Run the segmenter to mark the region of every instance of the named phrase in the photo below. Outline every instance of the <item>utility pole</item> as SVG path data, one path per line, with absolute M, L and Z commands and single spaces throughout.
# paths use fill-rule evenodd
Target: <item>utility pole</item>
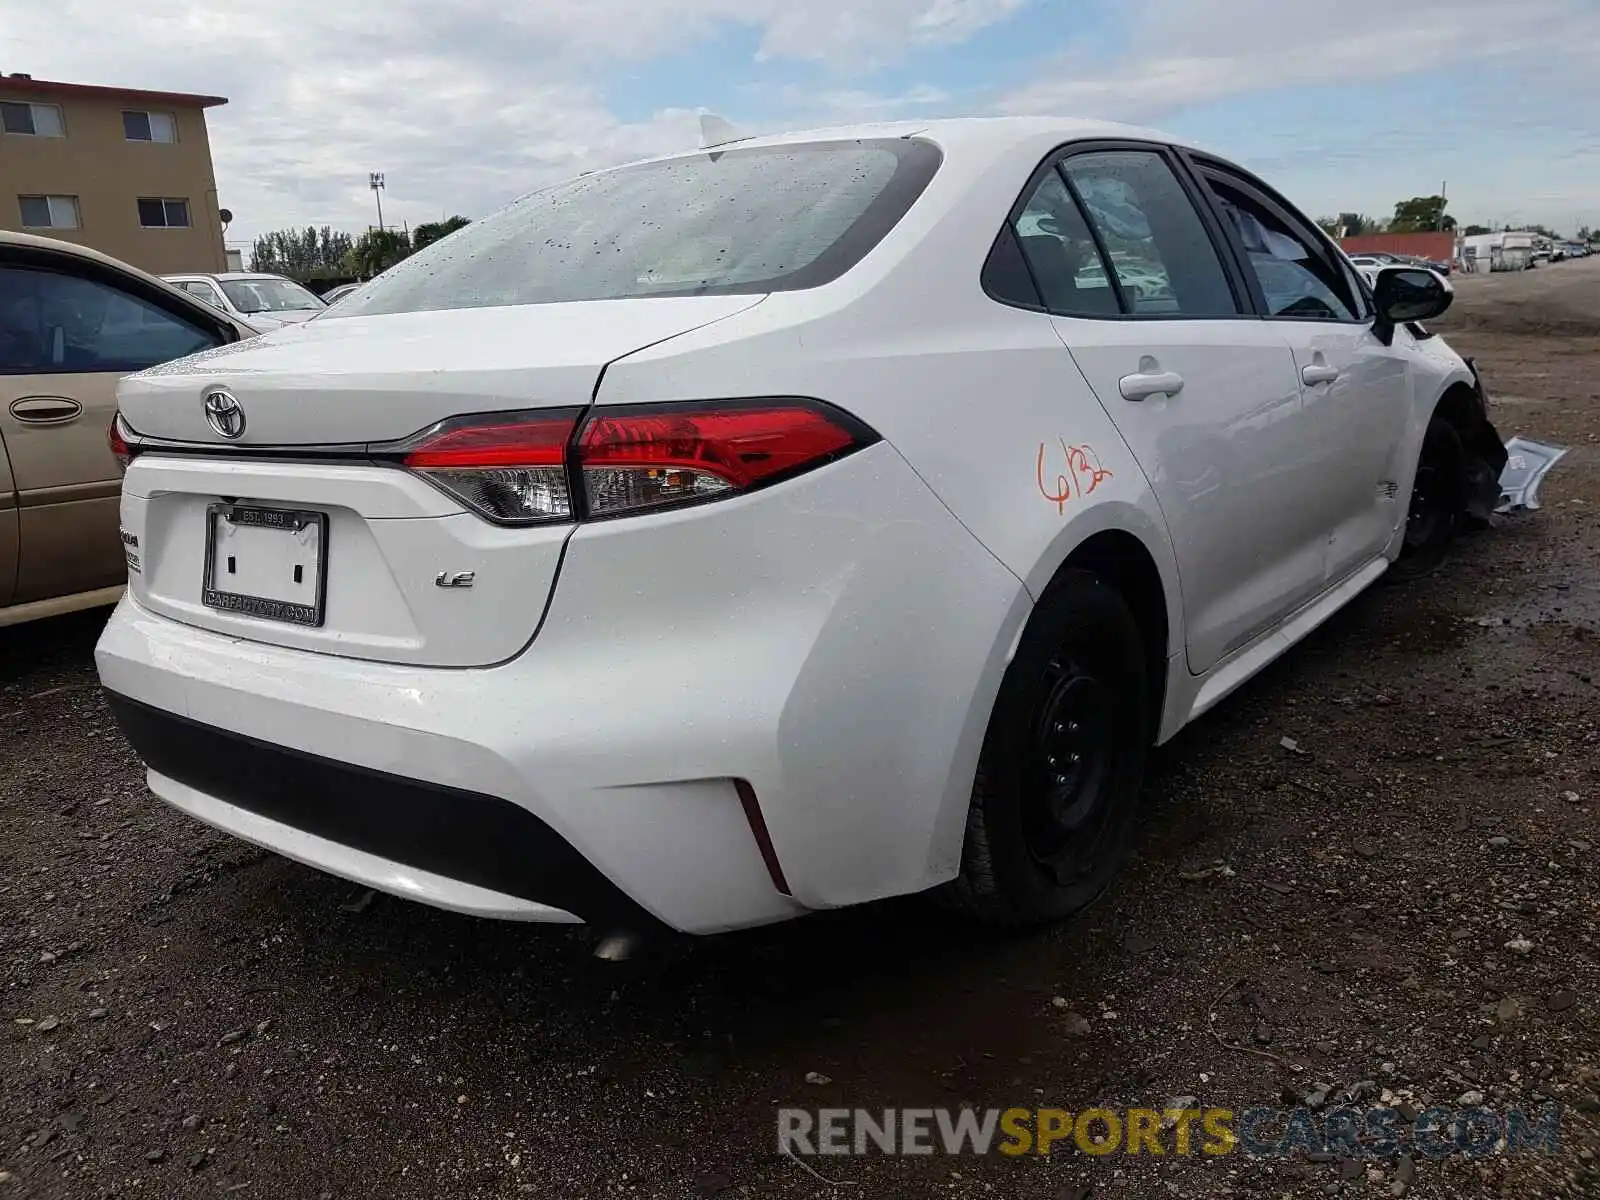
M 384 230 L 381 202 L 381 194 L 385 187 L 385 175 L 381 172 L 369 173 L 369 186 L 374 194 L 377 207 L 378 229 L 380 233 Z

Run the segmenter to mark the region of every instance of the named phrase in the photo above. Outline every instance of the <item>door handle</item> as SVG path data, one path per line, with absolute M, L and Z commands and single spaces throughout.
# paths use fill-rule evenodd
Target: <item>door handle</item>
M 1122 377 L 1119 382 L 1120 393 L 1126 401 L 1140 401 L 1155 395 L 1175 396 L 1183 390 L 1184 379 L 1175 372 L 1158 373 L 1138 373 Z
M 1341 373 L 1337 368 L 1324 364 L 1312 364 L 1303 368 L 1301 374 L 1303 382 L 1306 386 L 1315 386 L 1326 383 L 1333 383 L 1340 377 Z
M 11 415 L 20 422 L 38 425 L 64 424 L 77 418 L 83 411 L 82 404 L 69 398 L 52 396 L 34 396 L 20 398 L 12 402 L 9 408 Z

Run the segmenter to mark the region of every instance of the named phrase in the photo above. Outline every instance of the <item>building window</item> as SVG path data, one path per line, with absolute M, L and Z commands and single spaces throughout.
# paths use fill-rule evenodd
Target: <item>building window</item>
M 177 131 L 175 117 L 169 113 L 124 110 L 122 116 L 126 141 L 134 141 L 170 143 L 177 141 Z
M 64 133 L 61 108 L 56 105 L 19 102 L 0 102 L 0 126 L 6 134 L 47 137 L 63 137 Z
M 80 227 L 78 197 L 69 195 L 26 195 L 18 197 L 23 229 L 76 229 Z
M 142 198 L 137 201 L 140 224 L 147 228 L 187 228 L 191 225 L 188 200 L 179 198 Z

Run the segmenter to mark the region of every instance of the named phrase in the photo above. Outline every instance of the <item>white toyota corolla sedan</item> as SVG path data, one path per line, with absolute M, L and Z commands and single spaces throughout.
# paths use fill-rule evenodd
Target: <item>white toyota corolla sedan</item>
M 1431 567 L 1460 522 L 1487 517 L 1504 457 L 1474 370 L 1421 326 L 1449 301 L 1429 271 L 1389 270 L 1371 291 L 1313 223 L 1249 172 L 1147 130 L 1055 118 L 867 126 L 765 137 L 599 172 L 531 194 L 411 258 L 309 323 L 128 377 L 112 439 L 127 465 L 122 516 L 132 581 L 96 652 L 101 679 L 158 797 L 204 822 L 371 888 L 486 917 L 715 932 L 933 888 L 987 920 L 1039 922 L 1072 913 L 1102 890 L 1130 844 L 1146 755 L 1387 572 Z

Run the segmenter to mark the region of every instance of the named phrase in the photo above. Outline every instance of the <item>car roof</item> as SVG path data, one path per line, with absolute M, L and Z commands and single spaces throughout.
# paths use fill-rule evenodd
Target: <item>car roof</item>
M 1003 116 L 995 117 L 961 117 L 919 121 L 895 121 L 826 126 L 749 136 L 710 147 L 697 147 L 641 161 L 656 162 L 692 157 L 714 151 L 818 142 L 924 137 L 952 150 L 981 145 L 990 151 L 1022 146 L 1049 137 L 1061 142 L 1096 139 L 1131 139 L 1192 146 L 1182 139 L 1148 128 L 1101 120 L 1064 116 Z
M 124 261 L 89 247 L 60 239 L 0 229 L 0 244 L 38 249 L 84 259 L 150 280 L 160 280 L 160 277 L 148 273 Z
M 272 273 L 262 272 L 181 272 L 166 275 L 162 277 L 169 280 L 178 279 L 190 280 L 197 279 L 209 279 L 221 281 L 275 279 L 282 280 L 288 277 Z
M 40 237 L 34 234 L 18 234 L 9 229 L 0 229 L 0 246 L 20 246 L 26 250 L 43 250 L 107 267 L 123 275 L 132 275 L 142 282 L 178 297 L 186 305 L 214 319 L 219 315 L 181 288 L 175 288 L 168 278 L 153 274 L 120 259 L 74 242 L 64 242 L 58 237 Z M 248 330 L 254 330 L 254 325 L 234 318 L 235 325 L 243 325 Z
M 0 229 L 0 246 L 8 245 L 45 251 L 91 262 L 158 286 L 183 298 L 187 304 L 200 303 L 187 294 L 173 287 L 168 277 L 157 276 L 95 249 L 59 239 Z

